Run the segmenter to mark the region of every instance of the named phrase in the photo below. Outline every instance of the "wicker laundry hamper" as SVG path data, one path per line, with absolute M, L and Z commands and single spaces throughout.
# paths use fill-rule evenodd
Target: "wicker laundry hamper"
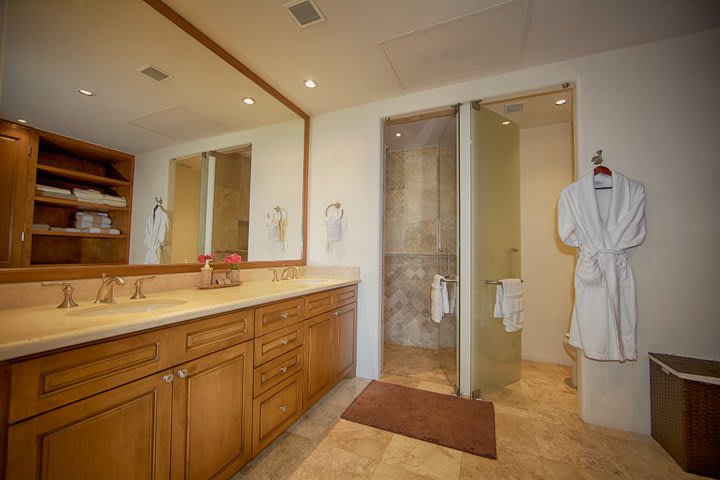
M 651 431 L 654 438 L 678 463 L 685 471 L 720 479 L 720 362 L 664 354 L 650 353 L 651 415 Z

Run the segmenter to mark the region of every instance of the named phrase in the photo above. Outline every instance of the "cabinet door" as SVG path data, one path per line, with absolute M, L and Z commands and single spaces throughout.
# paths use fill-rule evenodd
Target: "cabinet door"
M 305 381 L 303 409 L 306 410 L 334 386 L 336 375 L 333 352 L 333 343 L 334 317 L 330 312 L 315 317 L 305 322 Z
M 174 369 L 172 420 L 172 478 L 188 480 L 201 479 L 228 479 L 251 458 L 252 440 L 252 342 L 246 342 L 180 365 Z
M 21 236 L 25 230 L 25 224 L 29 223 L 26 218 L 26 192 L 28 181 L 29 145 L 29 134 L 27 129 L 5 122 L 0 121 L 0 206 L 0 264 L 0 268 L 21 266 L 22 246 Z
M 10 426 L 9 430 L 7 479 L 57 479 L 88 480 L 101 478 L 105 480 L 150 479 L 167 479 L 170 473 L 170 452 L 172 384 L 162 377 L 171 372 L 167 371 L 150 376 Z
M 348 376 L 354 376 L 356 363 L 356 316 L 357 308 L 355 303 L 342 307 L 336 310 L 334 314 L 337 325 L 335 330 L 336 334 L 335 344 L 336 352 L 335 356 L 336 362 L 336 381 Z

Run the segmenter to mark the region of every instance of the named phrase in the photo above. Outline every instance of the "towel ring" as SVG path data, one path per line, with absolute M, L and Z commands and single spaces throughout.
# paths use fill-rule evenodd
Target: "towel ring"
M 328 219 L 328 215 L 329 209 L 333 207 L 339 210 L 340 210 L 340 215 L 338 219 L 338 220 L 343 218 L 344 213 L 344 209 L 341 209 L 341 204 L 340 202 L 336 202 L 331 204 L 327 206 L 325 212 L 325 216 L 326 220 Z
M 281 207 L 277 206 L 276 206 L 272 209 L 275 211 L 279 213 L 280 213 L 280 220 L 282 220 L 284 216 L 283 215 L 283 210 Z M 269 219 L 270 219 L 270 215 L 268 212 L 267 217 Z

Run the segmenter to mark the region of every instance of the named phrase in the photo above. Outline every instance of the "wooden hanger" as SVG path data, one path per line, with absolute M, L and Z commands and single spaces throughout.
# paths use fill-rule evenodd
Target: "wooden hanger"
M 603 159 L 602 154 L 602 150 L 598 150 L 596 155 L 590 161 L 596 166 L 593 171 L 594 177 L 600 174 L 604 174 L 612 177 L 612 172 L 609 168 L 602 165 Z M 595 187 L 596 190 L 612 189 L 612 185 L 608 187 Z

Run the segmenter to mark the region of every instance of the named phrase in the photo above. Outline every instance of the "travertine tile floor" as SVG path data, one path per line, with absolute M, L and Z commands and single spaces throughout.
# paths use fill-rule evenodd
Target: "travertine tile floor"
M 342 420 L 339 416 L 370 381 L 361 378 L 345 379 L 269 447 L 239 472 L 234 479 L 351 479 L 400 480 L 411 479 L 600 480 L 623 479 L 654 480 L 704 478 L 685 473 L 651 437 L 584 424 L 577 416 L 576 392 L 563 382 L 570 374 L 569 367 L 533 362 L 523 362 L 522 380 L 486 396 L 495 405 L 498 460 L 488 459 Z M 439 367 L 436 352 L 417 348 L 386 345 L 383 381 L 444 393 L 452 393 L 452 388 Z

